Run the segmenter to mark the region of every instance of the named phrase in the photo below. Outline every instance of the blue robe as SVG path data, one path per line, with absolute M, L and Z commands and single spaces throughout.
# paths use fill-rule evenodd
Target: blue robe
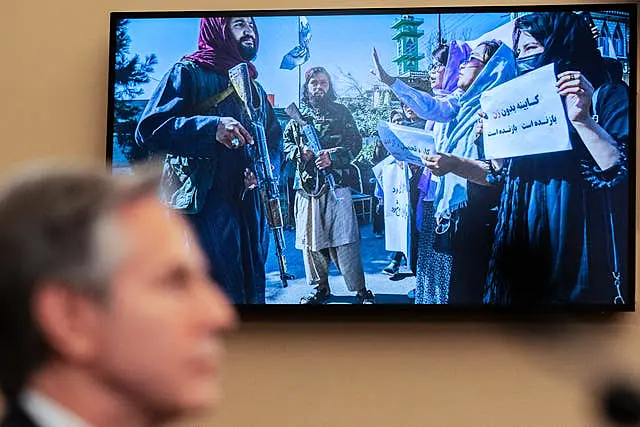
M 570 126 L 570 138 L 573 149 L 569 151 L 516 158 L 506 166 L 506 173 L 484 299 L 485 303 L 504 305 L 548 305 L 572 303 L 589 304 L 612 304 L 618 293 L 612 274 L 615 268 L 615 256 L 621 276 L 621 294 L 629 305 L 628 287 L 633 285 L 627 264 L 629 224 L 628 217 L 628 182 L 629 96 L 625 87 L 618 84 L 606 84 L 601 87 L 596 106 L 600 124 L 615 140 L 622 155 L 616 165 L 605 171 L 600 170 L 574 128 Z
M 234 92 L 213 108 L 203 112 L 201 106 L 204 101 L 229 87 L 229 77 L 205 69 L 192 62 L 184 60 L 177 63 L 164 77 L 151 97 L 141 117 L 136 134 L 138 143 L 147 147 L 153 152 L 186 157 L 186 172 L 199 201 L 196 208 L 187 215 L 210 262 L 212 278 L 219 283 L 235 304 L 265 304 L 265 268 L 270 236 L 264 210 L 257 191 L 248 191 L 243 200 L 244 170 L 250 166 L 249 157 L 245 149 L 231 150 L 216 141 L 216 130 L 221 117 L 232 117 L 241 122 L 247 131 L 252 132 L 252 126 L 239 98 Z M 282 147 L 282 130 L 262 87 L 256 83 L 256 88 L 261 101 L 260 112 L 264 122 L 270 156 L 275 171 L 279 170 Z M 195 197 L 193 193 L 181 194 L 179 190 L 175 200 L 183 200 Z

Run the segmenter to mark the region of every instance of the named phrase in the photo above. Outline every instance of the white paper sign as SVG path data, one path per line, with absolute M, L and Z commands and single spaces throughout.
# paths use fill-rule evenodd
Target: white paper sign
M 422 166 L 422 162 L 419 157 L 421 154 L 428 155 L 435 153 L 435 145 L 432 132 L 421 129 L 380 121 L 378 124 L 378 133 L 382 143 L 392 156 L 398 160 L 408 162 L 417 165 Z
M 489 116 L 483 120 L 484 149 L 486 158 L 490 159 L 515 157 L 528 155 L 570 150 L 569 130 L 564 111 L 562 100 L 555 85 L 556 81 L 553 64 L 549 64 L 485 92 L 481 96 L 481 109 Z
M 372 171 L 381 188 L 384 190 L 383 171 L 387 165 L 395 162 L 395 159 L 389 155 L 381 161 L 372 167 Z
M 410 227 L 410 221 L 409 198 L 407 172 L 401 165 L 390 156 L 389 156 L 372 168 L 374 173 L 380 184 L 383 190 L 385 234 L 385 249 L 388 251 L 398 251 L 408 254 L 410 245 L 409 237 Z

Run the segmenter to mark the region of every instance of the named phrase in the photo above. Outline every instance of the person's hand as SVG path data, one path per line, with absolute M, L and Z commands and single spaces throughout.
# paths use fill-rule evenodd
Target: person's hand
M 250 190 L 252 190 L 258 186 L 258 183 L 256 175 L 249 169 L 247 167 L 244 172 L 244 183 L 245 189 Z
M 451 172 L 456 167 L 457 159 L 452 155 L 444 153 L 438 153 L 433 155 L 422 155 L 421 159 L 425 167 L 429 168 L 433 175 L 437 176 L 441 176 Z
M 241 147 L 246 143 L 253 144 L 253 139 L 247 130 L 243 127 L 241 123 L 231 117 L 221 117 L 216 132 L 216 140 L 229 149 L 237 149 Z
M 598 39 L 600 35 L 599 28 L 598 30 L 597 26 L 594 25 L 590 27 L 590 29 L 594 39 Z
M 393 83 L 395 79 L 388 74 L 383 68 L 380 63 L 376 49 L 373 46 L 372 52 L 372 56 L 374 67 L 371 71 L 381 82 L 389 86 Z
M 474 126 L 474 140 L 477 142 L 482 135 L 483 131 L 483 119 L 487 117 L 486 113 L 482 112 L 484 111 L 480 111 L 477 113 L 479 117 Z
M 332 163 L 329 152 L 325 150 L 321 150 L 318 154 L 318 158 L 315 161 L 317 168 L 321 170 L 331 166 Z
M 314 153 L 308 146 L 304 145 L 301 150 L 300 155 L 302 160 L 306 162 L 312 159 L 315 155 Z
M 571 122 L 584 123 L 591 119 L 590 107 L 594 89 L 591 83 L 578 71 L 566 71 L 558 75 L 556 84 L 559 95 L 563 96 L 568 118 Z

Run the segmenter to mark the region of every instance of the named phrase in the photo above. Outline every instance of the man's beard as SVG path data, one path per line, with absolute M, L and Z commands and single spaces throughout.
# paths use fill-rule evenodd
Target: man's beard
M 314 107 L 318 107 L 328 103 L 329 98 L 325 92 L 321 91 L 316 94 L 312 94 L 310 93 L 308 97 L 309 101 L 309 104 Z
M 257 49 L 255 45 L 255 38 L 254 40 L 253 38 L 254 44 L 253 46 L 246 46 L 241 43 L 247 39 L 241 39 L 238 43 L 238 49 L 240 54 L 242 58 L 246 60 L 250 60 L 254 59 L 257 53 Z

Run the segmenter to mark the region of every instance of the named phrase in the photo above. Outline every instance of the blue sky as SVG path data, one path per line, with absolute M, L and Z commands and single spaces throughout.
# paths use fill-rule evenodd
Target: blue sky
M 351 73 L 366 89 L 377 80 L 370 74 L 372 46 L 376 46 L 383 65 L 393 75 L 397 74 L 397 68 L 391 61 L 396 53 L 396 42 L 391 39 L 395 31 L 390 28 L 399 15 L 347 15 L 319 16 L 307 15 L 312 33 L 310 60 L 302 66 L 302 72 L 312 66 L 321 65 L 329 70 L 339 95 L 344 93 L 345 87 L 341 73 Z M 131 19 L 128 29 L 131 40 L 131 52 L 143 55 L 155 53 L 159 59 L 152 81 L 143 87 L 144 92 L 139 98 L 147 99 L 167 70 L 183 56 L 196 50 L 200 19 L 189 18 Z M 269 93 L 275 93 L 276 106 L 285 106 L 298 99 L 298 70 L 279 70 L 281 59 L 298 42 L 297 27 L 297 16 L 257 17 L 256 21 L 260 35 L 260 48 L 255 63 L 259 73 L 258 79 Z M 457 33 L 466 32 L 471 40 L 507 22 L 510 16 L 505 13 L 440 15 L 443 28 Z M 414 15 L 425 20 L 420 28 L 425 34 L 420 41 L 420 53 L 425 53 L 426 40 L 430 32 L 437 30 L 437 15 Z M 426 66 L 424 60 L 421 69 Z

